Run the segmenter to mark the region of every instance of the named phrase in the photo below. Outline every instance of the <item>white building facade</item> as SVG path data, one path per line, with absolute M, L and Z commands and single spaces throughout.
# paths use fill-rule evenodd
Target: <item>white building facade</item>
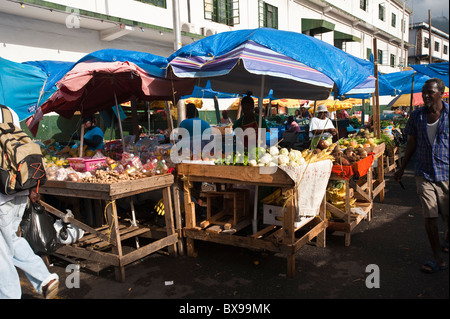
M 432 26 L 431 29 L 431 41 L 430 38 L 430 31 L 429 24 L 425 22 L 412 24 L 410 27 L 410 36 L 411 42 L 414 46 L 409 49 L 409 64 L 428 64 L 430 61 L 430 51 L 431 53 L 431 63 L 445 62 L 449 62 L 449 35 L 442 31 Z
M 269 27 L 308 34 L 334 45 L 355 56 L 366 59 L 374 52 L 374 38 L 376 38 L 377 55 L 380 72 L 385 73 L 399 71 L 407 56 L 409 29 L 404 27 L 408 23 L 411 10 L 405 7 L 402 0 L 197 0 L 54 0 L 50 1 L 38 0 L 0 0 L 0 57 L 17 62 L 36 60 L 76 61 L 87 53 L 106 48 L 113 48 L 140 51 L 165 56 L 169 56 L 178 46 L 187 44 L 208 35 L 229 30 Z M 175 34 L 182 34 L 179 38 Z

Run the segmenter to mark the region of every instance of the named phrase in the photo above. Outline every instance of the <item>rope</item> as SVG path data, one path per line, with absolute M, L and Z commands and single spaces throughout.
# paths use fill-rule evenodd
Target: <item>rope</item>
M 114 223 L 116 215 L 116 213 L 113 209 L 113 215 L 110 217 L 112 217 L 111 221 L 111 225 L 107 232 L 108 232 L 108 243 L 111 243 L 111 238 L 112 230 Z M 109 201 L 105 207 L 104 212 L 104 216 L 106 221 L 108 221 L 107 214 L 107 210 L 108 206 L 114 203 L 115 205 L 115 200 L 111 200 L 113 201 Z

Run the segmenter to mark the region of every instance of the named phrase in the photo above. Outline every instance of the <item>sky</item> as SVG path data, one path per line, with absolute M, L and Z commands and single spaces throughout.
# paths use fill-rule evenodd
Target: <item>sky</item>
M 428 22 L 428 10 L 431 10 L 431 18 L 444 16 L 449 18 L 449 0 L 406 0 L 406 6 L 413 10 L 414 23 L 424 21 Z

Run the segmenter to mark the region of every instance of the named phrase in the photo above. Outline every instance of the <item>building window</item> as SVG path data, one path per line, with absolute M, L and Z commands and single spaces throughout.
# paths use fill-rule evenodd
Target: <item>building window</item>
M 371 48 L 367 48 L 366 51 L 366 57 L 367 55 L 366 59 L 370 61 L 370 58 L 372 54 L 372 50 Z
M 368 0 L 360 0 L 360 8 L 365 11 L 367 11 L 368 5 Z
M 381 65 L 383 64 L 383 51 L 379 49 L 377 51 L 378 57 L 377 55 L 378 60 L 377 58 L 377 63 Z
M 167 8 L 166 4 L 166 0 L 137 0 L 137 1 L 145 3 L 154 5 L 159 7 L 166 8 Z
M 395 28 L 396 26 L 396 14 L 392 13 L 391 22 L 391 26 Z
M 204 0 L 204 19 L 232 26 L 236 25 L 234 24 L 239 24 L 239 0 Z
M 262 27 L 266 27 L 271 28 L 278 29 L 278 8 L 269 4 L 268 4 L 261 0 L 259 0 L 259 26 Z
M 434 50 L 437 52 L 439 52 L 439 48 L 440 48 L 439 42 L 435 41 Z
M 424 37 L 424 48 L 429 48 L 429 38 Z
M 379 19 L 383 21 L 385 21 L 385 6 L 382 2 L 382 4 L 379 4 Z
M 449 46 L 445 45 L 443 47 L 443 54 L 446 54 L 447 56 L 448 52 L 448 47 Z
M 391 67 L 395 67 L 396 63 L 396 58 L 394 54 L 390 54 L 390 65 Z

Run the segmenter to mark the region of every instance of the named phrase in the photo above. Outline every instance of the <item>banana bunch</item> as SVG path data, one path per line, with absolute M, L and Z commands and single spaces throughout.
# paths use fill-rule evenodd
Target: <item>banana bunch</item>
M 334 184 L 331 180 L 330 182 L 326 192 L 326 196 L 327 202 L 329 202 L 333 205 L 339 209 L 344 210 L 345 210 L 345 199 L 346 192 L 345 183 L 341 181 L 335 182 Z M 356 198 L 352 197 L 349 201 L 350 207 L 355 207 Z
M 165 213 L 164 204 L 163 199 L 160 199 L 154 207 L 155 211 L 156 209 L 157 215 L 163 216 Z
M 306 162 L 308 163 L 312 163 L 328 159 L 329 159 L 333 161 L 336 159 L 331 154 L 336 146 L 337 146 L 337 143 L 333 143 L 328 147 L 322 150 L 321 150 L 317 148 L 316 149 L 311 151 L 312 150 L 305 149 L 307 150 L 302 151 L 302 155 Z
M 261 202 L 264 204 L 278 206 L 283 206 L 283 205 L 285 201 L 285 197 L 282 195 L 281 190 L 279 187 L 278 189 L 268 196 L 262 199 Z

